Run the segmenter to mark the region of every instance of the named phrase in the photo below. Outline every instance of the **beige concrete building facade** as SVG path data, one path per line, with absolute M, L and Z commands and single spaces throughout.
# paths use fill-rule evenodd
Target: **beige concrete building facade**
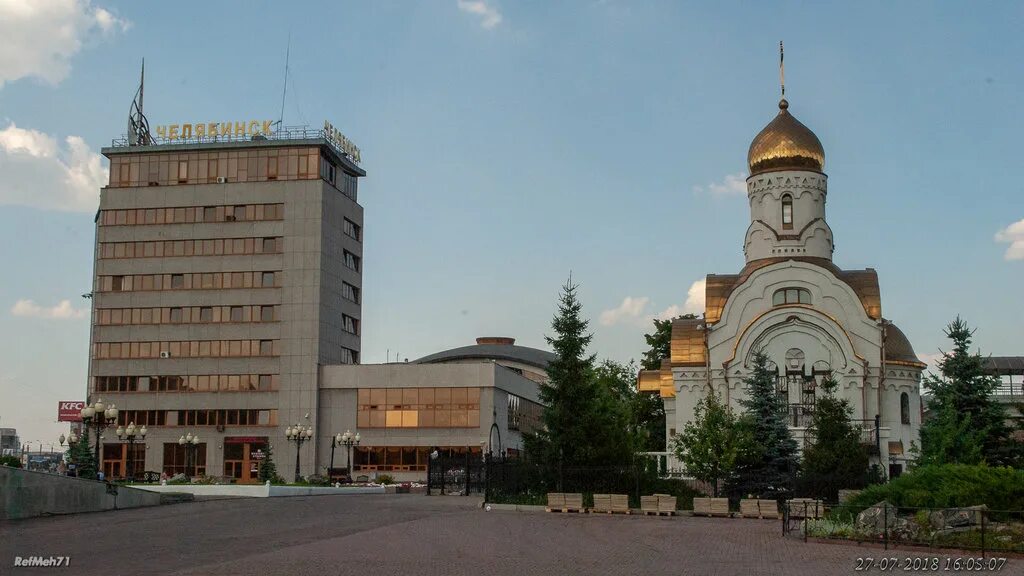
M 235 477 L 238 482 L 253 481 L 268 443 L 274 446 L 280 471 L 289 471 L 287 456 L 295 453 L 283 434 L 288 425 L 298 423 L 319 429 L 318 381 L 323 364 L 358 364 L 360 355 L 363 208 L 358 204 L 358 179 L 366 174 L 325 131 L 307 131 L 218 140 L 214 138 L 130 146 L 125 143 L 102 149 L 110 164 L 110 181 L 102 190 L 97 217 L 88 400 L 117 404 L 120 424 L 147 425 L 148 435 L 131 456 L 109 428 L 104 436 L 103 467 L 108 477 L 124 476 L 130 457 L 133 470 Z M 192 460 L 177 440 L 188 433 L 200 436 L 198 453 Z M 312 447 L 303 447 L 302 475 L 315 472 Z

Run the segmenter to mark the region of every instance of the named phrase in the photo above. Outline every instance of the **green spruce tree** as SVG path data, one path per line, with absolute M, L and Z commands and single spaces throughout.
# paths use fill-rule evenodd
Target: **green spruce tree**
M 776 393 L 776 373 L 768 368 L 768 358 L 761 352 L 756 352 L 753 359 L 753 371 L 744 381 L 747 397 L 739 401 L 746 411 L 739 424 L 745 428 L 750 440 L 738 458 L 736 474 L 729 486 L 735 496 L 753 495 L 757 497 L 782 499 L 790 495 L 798 470 L 797 445 L 787 425 L 788 408 L 785 400 Z
M 974 331 L 959 316 L 945 328 L 945 334 L 953 343 L 953 349 L 938 362 L 941 375 L 930 374 L 924 383 L 924 388 L 932 395 L 927 406 L 936 417 L 927 419 L 921 426 L 921 439 L 920 464 L 934 464 L 955 463 L 973 464 L 983 462 L 993 465 L 1024 466 L 1020 445 L 1011 439 L 1012 429 L 1008 426 L 1005 406 L 992 397 L 1000 383 L 999 378 L 985 373 L 980 352 L 970 353 L 970 347 Z
M 273 450 L 272 445 L 268 443 L 266 448 L 264 457 L 260 464 L 258 475 L 258 479 L 261 483 L 265 483 L 269 481 L 273 483 L 279 481 L 276 469 L 276 465 L 273 459 Z
M 541 418 L 542 428 L 534 433 L 525 435 L 526 455 L 540 465 L 549 485 L 555 485 L 560 470 L 571 467 L 581 467 L 622 465 L 630 462 L 632 455 L 623 412 L 606 387 L 599 385 L 595 376 L 594 356 L 587 354 L 587 348 L 593 336 L 587 332 L 588 321 L 581 317 L 582 306 L 577 297 L 578 285 L 573 283 L 570 276 L 559 297 L 558 312 L 551 323 L 555 335 L 545 338 L 557 356 L 548 366 L 549 381 L 540 385 L 539 396 L 545 406 Z
M 70 443 L 67 452 L 68 462 L 75 466 L 75 475 L 80 478 L 97 479 L 97 470 L 94 451 L 89 441 L 89 428 L 83 428 L 83 432 L 76 442 Z
M 672 448 L 677 458 L 683 463 L 688 474 L 699 480 L 709 483 L 712 487 L 714 497 L 718 496 L 720 483 L 732 477 L 739 457 L 747 448 L 748 438 L 746 434 L 748 430 L 740 425 L 737 417 L 715 392 L 709 391 L 695 408 L 694 419 L 686 424 L 681 433 L 674 438 Z
M 869 464 L 869 458 L 867 450 L 861 441 L 862 432 L 852 421 L 853 409 L 848 400 L 836 396 L 837 383 L 830 375 L 822 384 L 823 394 L 817 398 L 811 424 L 807 431 L 808 442 L 804 449 L 801 470 L 803 489 L 812 496 L 834 502 L 838 500 L 838 490 L 843 489 L 862 488 L 866 481 Z

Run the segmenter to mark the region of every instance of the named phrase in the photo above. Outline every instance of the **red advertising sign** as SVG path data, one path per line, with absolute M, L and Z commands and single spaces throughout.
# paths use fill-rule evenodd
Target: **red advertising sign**
M 82 422 L 81 410 L 85 408 L 85 401 L 60 401 L 58 404 L 58 422 Z

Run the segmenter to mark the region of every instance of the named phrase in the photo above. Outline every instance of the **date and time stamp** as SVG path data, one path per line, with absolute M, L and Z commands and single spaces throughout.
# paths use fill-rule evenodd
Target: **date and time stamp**
M 856 558 L 854 564 L 854 572 L 877 572 L 881 573 L 896 572 L 1004 572 L 1011 562 L 1005 557 L 905 557 L 891 556 L 871 557 L 865 556 Z

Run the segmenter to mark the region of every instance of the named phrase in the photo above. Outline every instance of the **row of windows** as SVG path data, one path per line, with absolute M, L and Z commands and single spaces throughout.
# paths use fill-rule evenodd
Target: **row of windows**
M 238 238 L 123 242 L 100 242 L 99 257 L 107 259 L 114 258 L 140 258 L 186 256 L 210 256 L 264 254 L 275 254 L 283 252 L 283 237 L 267 237 L 263 238 Z
M 215 357 L 235 357 L 278 356 L 280 352 L 279 340 L 205 340 L 199 341 L 109 342 L 93 343 L 94 359 L 131 359 L 164 358 Z
M 128 325 L 210 323 L 230 323 L 273 322 L 278 320 L 277 306 L 269 305 L 256 306 L 178 307 L 146 308 L 120 308 L 96 310 L 96 325 Z
M 507 425 L 508 429 L 527 433 L 532 432 L 541 428 L 541 418 L 544 406 L 512 394 L 508 394 L 508 404 Z
M 810 305 L 812 302 L 810 292 L 802 288 L 787 288 L 777 290 L 773 295 L 773 306 L 777 306 L 787 304 L 803 304 Z
M 359 389 L 357 395 L 357 425 L 361 428 L 391 428 L 480 427 L 480 387 L 439 388 L 379 388 Z
M 355 471 L 393 471 L 397 472 L 414 471 L 426 471 L 432 449 L 425 447 L 356 447 L 353 453 L 353 467 Z M 478 447 L 437 447 L 438 452 L 450 458 L 456 458 L 467 453 L 478 454 L 482 450 Z
M 360 301 L 360 289 L 343 281 L 342 286 L 342 296 L 346 299 L 358 304 Z
M 222 425 L 245 426 L 272 426 L 277 424 L 277 409 L 228 409 L 210 410 L 202 409 L 200 410 L 120 410 L 118 414 L 118 425 L 125 426 L 133 421 L 138 426 L 215 426 Z
M 347 250 L 343 251 L 344 260 L 344 264 L 351 269 L 359 272 L 361 265 L 361 257 L 355 255 Z
M 344 220 L 344 233 L 357 241 L 361 241 L 362 238 L 361 233 L 361 226 L 357 224 L 346 218 Z
M 249 221 L 265 221 L 282 220 L 284 215 L 284 204 L 248 204 L 244 205 L 197 206 L 191 207 L 112 210 L 101 210 L 99 223 L 106 226 L 125 225 L 158 225 L 162 224 Z
M 250 391 L 268 391 L 278 389 L 280 376 L 275 374 L 221 374 L 215 375 L 165 376 L 97 376 L 93 378 L 95 392 L 227 392 Z
M 358 201 L 357 194 L 357 179 L 356 177 L 342 171 L 338 171 L 333 163 L 329 162 L 326 158 L 321 157 L 321 165 L 320 177 L 332 185 L 347 197 L 354 201 Z
M 269 271 L 257 272 L 225 272 L 137 275 L 123 275 L 99 276 L 96 289 L 101 292 L 144 291 L 165 290 L 217 289 L 264 288 L 280 286 L 281 272 Z
M 203 442 L 197 444 L 194 453 L 189 453 L 185 446 L 179 445 L 176 441 L 163 444 L 163 472 L 169 476 L 173 476 L 180 473 L 190 476 L 202 476 L 206 474 L 206 453 L 207 443 Z
M 298 180 L 318 178 L 319 148 L 293 147 L 228 151 L 158 154 L 143 154 L 127 156 L 116 156 L 111 159 L 110 174 L 110 187 L 116 187 L 216 183 L 222 178 L 227 182 L 249 182 L 275 180 Z

